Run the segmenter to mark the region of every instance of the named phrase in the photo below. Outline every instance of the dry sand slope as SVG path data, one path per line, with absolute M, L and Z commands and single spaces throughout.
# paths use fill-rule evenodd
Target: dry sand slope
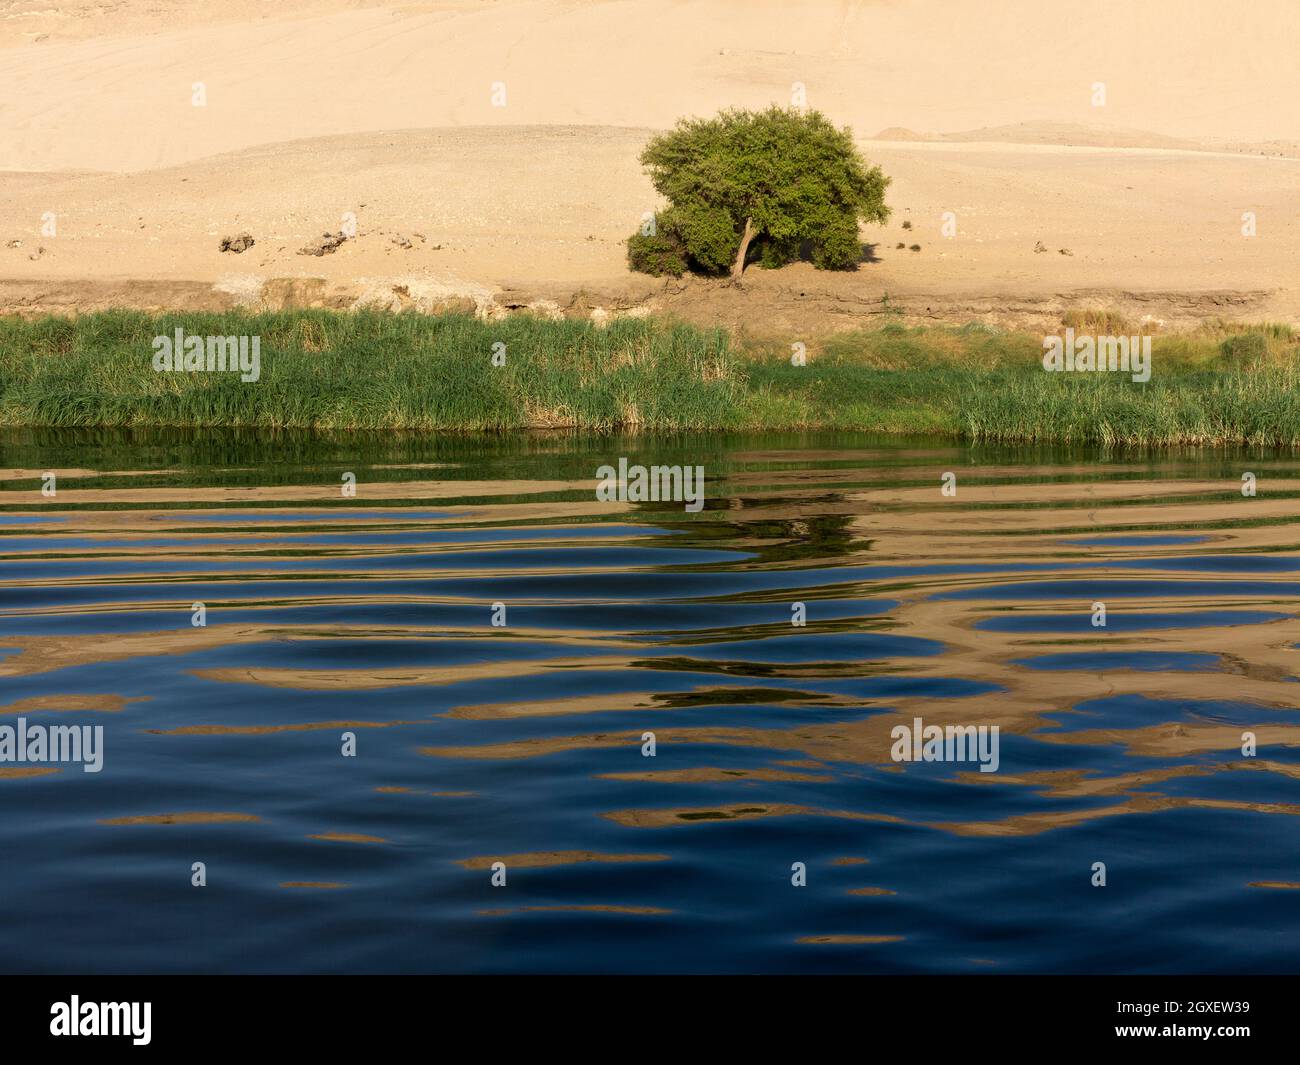
M 0 0 L 0 310 L 108 306 L 220 306 L 241 301 L 435 306 L 451 297 L 497 307 L 543 302 L 572 311 L 670 308 L 692 317 L 774 328 L 836 328 L 892 305 L 921 316 L 1030 321 L 1071 304 L 1107 303 L 1179 324 L 1214 315 L 1300 320 L 1300 8 L 1289 0 L 1259 2 L 1226 27 L 1217 4 L 1196 0 L 1079 4 L 1050 0 L 771 3 L 764 0 L 477 0 L 393 7 L 339 0 L 198 2 L 194 0 Z M 644 140 L 682 115 L 789 101 L 794 83 L 805 86 L 808 102 L 857 132 L 864 152 L 892 177 L 890 225 L 863 230 L 873 258 L 853 274 L 751 270 L 743 290 L 712 282 L 660 282 L 627 273 L 622 242 L 657 200 L 636 159 Z M 356 215 L 359 236 L 321 258 L 297 254 L 308 240 L 339 228 L 346 212 Z M 247 230 L 258 242 L 242 255 L 219 252 L 219 238 Z M 1258 235 L 1242 236 L 1242 212 L 1254 212 Z M 944 212 L 953 212 L 956 234 L 942 235 Z M 56 235 L 40 232 L 47 211 L 55 215 Z M 1093 106 L 1096 82 L 1105 83 L 1105 106 Z M 195 82 L 203 84 L 206 106 L 193 105 Z M 504 106 L 494 106 L 494 82 L 504 86 Z

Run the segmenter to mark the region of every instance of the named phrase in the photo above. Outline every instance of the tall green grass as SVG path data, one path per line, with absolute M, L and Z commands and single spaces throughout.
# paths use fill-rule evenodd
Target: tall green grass
M 1141 384 L 1120 372 L 1047 372 L 1042 368 L 1042 335 L 1004 332 L 980 325 L 911 327 L 893 324 L 836 337 L 804 368 L 790 366 L 770 345 L 748 375 L 749 402 L 759 424 L 898 432 L 938 432 L 984 441 L 1128 444 L 1248 444 L 1288 446 L 1300 445 L 1300 346 L 1289 328 L 1270 325 L 1152 338 L 1152 380 Z
M 296 310 L 262 314 L 151 314 L 117 311 L 67 318 L 0 318 L 0 424 L 68 426 L 223 426 L 492 431 L 561 427 L 600 432 L 817 429 L 944 434 L 978 440 L 1088 443 L 1300 445 L 1300 337 L 1287 325 L 1245 326 L 1221 322 L 1198 333 L 1154 337 L 1152 380 L 1136 384 L 1124 373 L 1047 373 L 1041 368 L 1042 336 L 975 325 L 909 327 L 896 323 L 836 336 L 810 347 L 808 364 L 793 366 L 788 338 L 757 341 L 659 319 L 620 319 L 603 328 L 580 321 L 552 321 L 521 314 L 490 323 L 466 316 Z M 160 373 L 152 370 L 152 340 L 180 328 L 189 336 L 261 336 L 261 379 L 243 384 L 236 373 Z M 491 364 L 496 344 L 504 344 L 505 365 Z
M 474 431 L 570 424 L 604 432 L 622 426 L 664 431 L 708 428 L 736 421 L 741 394 L 736 357 L 724 334 L 646 320 L 619 320 L 603 330 L 584 322 L 543 320 L 523 315 L 489 323 L 470 317 L 300 310 L 254 315 L 232 313 L 167 315 L 115 311 L 70 319 L 0 320 L 0 423 L 15 425 L 147 425 L 305 427 L 344 429 L 391 428 Z M 261 377 L 253 384 L 230 372 L 158 373 L 152 367 L 154 336 L 171 335 L 178 326 L 188 335 L 260 335 Z M 491 363 L 495 344 L 504 344 L 504 366 Z

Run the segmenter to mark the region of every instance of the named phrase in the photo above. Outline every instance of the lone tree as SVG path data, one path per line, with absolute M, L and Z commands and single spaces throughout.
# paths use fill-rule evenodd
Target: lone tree
M 738 281 L 747 263 L 756 257 L 765 268 L 786 265 L 806 253 L 818 269 L 853 269 L 860 260 L 859 221 L 882 223 L 890 216 L 882 198 L 890 179 L 860 156 L 848 129 L 836 129 L 822 113 L 773 107 L 761 112 L 728 110 L 711 119 L 682 119 L 674 130 L 653 139 L 640 156 L 656 188 L 670 203 L 628 240 L 629 264 L 635 270 L 657 275 L 680 275 L 689 269 L 716 276 L 729 272 Z

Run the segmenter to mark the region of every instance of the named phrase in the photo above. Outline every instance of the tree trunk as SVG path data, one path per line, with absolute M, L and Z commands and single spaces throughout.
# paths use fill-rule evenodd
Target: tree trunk
M 745 266 L 746 255 L 754 234 L 751 217 L 746 217 L 744 231 L 731 274 L 732 282 L 739 282 Z

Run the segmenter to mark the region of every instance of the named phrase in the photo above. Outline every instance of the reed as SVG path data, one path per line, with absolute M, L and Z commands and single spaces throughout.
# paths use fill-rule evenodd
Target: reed
M 938 433 L 975 440 L 1130 444 L 1300 444 L 1300 335 L 1282 324 L 1232 325 L 1152 338 L 1152 380 L 1139 384 L 1123 373 L 1048 373 L 1042 368 L 1042 336 L 978 325 L 911 327 L 895 322 L 809 344 L 807 365 L 792 365 L 789 339 L 740 337 L 657 318 L 617 319 L 608 325 L 517 315 L 490 322 L 463 315 L 295 310 L 270 313 L 170 314 L 112 311 L 67 318 L 0 318 L 0 424 L 12 426 L 204 426 L 500 432 L 541 428 L 657 432 L 825 429 L 896 433 Z M 230 372 L 160 372 L 154 368 L 154 340 L 180 329 L 189 337 L 260 337 L 260 367 L 256 382 Z

